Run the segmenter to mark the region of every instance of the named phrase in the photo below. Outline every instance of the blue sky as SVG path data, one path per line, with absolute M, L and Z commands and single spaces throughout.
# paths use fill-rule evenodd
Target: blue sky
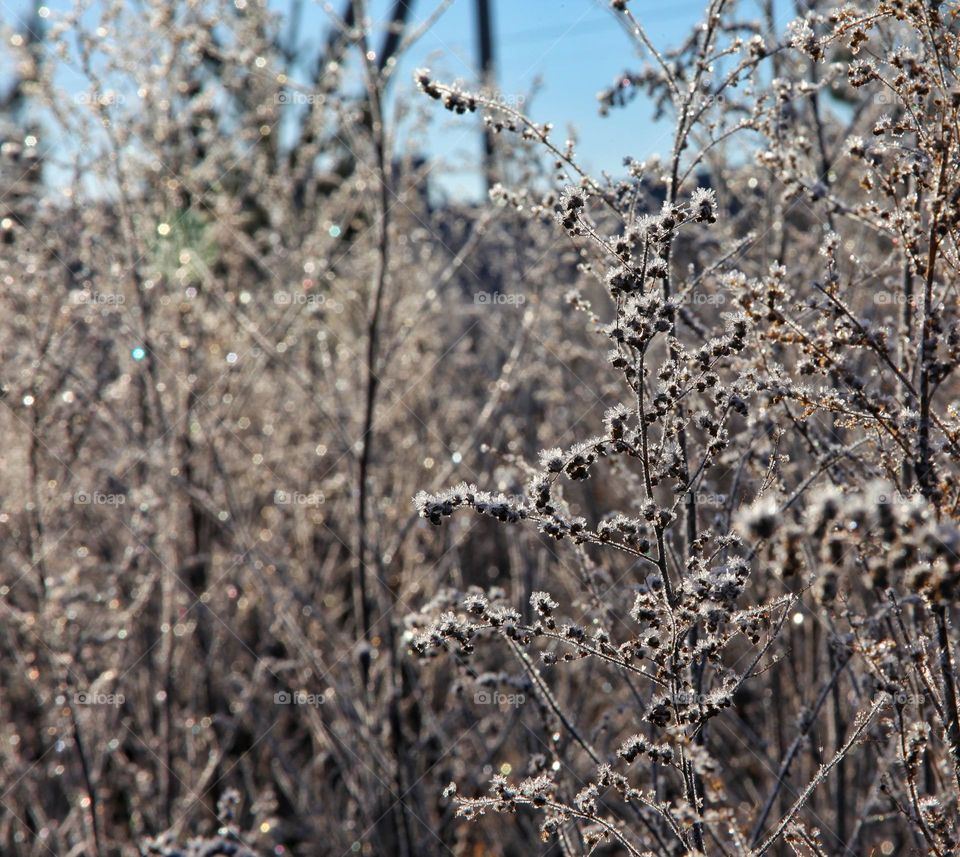
M 536 121 L 555 123 L 557 140 L 564 141 L 568 125 L 577 129 L 579 159 L 589 170 L 621 173 L 624 155 L 640 158 L 669 148 L 669 125 L 651 123 L 652 107 L 639 99 L 625 110 L 618 110 L 603 118 L 598 115 L 597 92 L 611 84 L 625 70 L 636 70 L 643 64 L 605 0 L 492 0 L 498 86 L 508 98 L 528 97 L 539 80 L 534 98 L 523 105 Z M 402 61 L 397 81 L 401 89 L 408 87 L 415 67 L 428 65 L 439 80 L 460 77 L 469 82 L 476 79 L 475 12 L 473 0 L 457 0 L 436 25 Z M 698 21 L 705 5 L 704 0 L 678 0 L 669 4 L 647 0 L 637 0 L 631 5 L 656 45 L 669 46 L 680 42 Z M 438 119 L 442 133 L 433 136 L 432 152 L 454 163 L 477 162 L 480 146 L 476 121 L 446 114 Z M 478 176 L 447 176 L 447 187 L 469 189 L 478 186 Z M 435 7 L 431 1 L 420 0 L 414 8 L 414 16 L 421 20 Z M 388 9 L 388 2 L 373 3 L 374 12 Z
M 625 70 L 637 70 L 644 62 L 615 18 L 607 0 L 492 0 L 498 86 L 508 99 L 527 98 L 523 108 L 537 121 L 554 123 L 556 140 L 562 143 L 570 126 L 577 130 L 579 161 L 592 172 L 604 170 L 620 175 L 626 154 L 639 159 L 669 150 L 669 123 L 652 123 L 652 107 L 642 99 L 600 118 L 596 96 Z M 437 23 L 404 57 L 396 75 L 393 96 L 411 92 L 414 69 L 428 65 L 438 79 L 474 84 L 477 74 L 475 16 L 475 0 L 455 0 Z M 418 94 L 419 103 L 431 107 L 434 118 L 429 134 L 414 142 L 426 155 L 458 167 L 452 171 L 440 166 L 433 172 L 440 185 L 455 193 L 475 194 L 480 188 L 479 173 L 464 170 L 463 165 L 479 164 L 480 138 L 478 117 L 456 117 Z M 677 45 L 698 22 L 707 0 L 676 0 L 670 3 L 632 0 L 630 9 L 643 22 L 653 42 L 661 48 Z M 304 47 L 315 48 L 322 42 L 330 20 L 317 0 L 303 0 L 298 38 Z M 379 46 L 391 0 L 369 0 L 371 18 L 381 23 L 381 31 L 373 35 L 372 46 Z M 412 27 L 430 15 L 439 0 L 415 0 Z M 55 18 L 73 4 L 68 0 L 47 0 Z M 286 19 L 293 0 L 267 0 Z M 0 0 L 3 16 L 12 24 L 12 0 Z M 84 17 L 90 22 L 98 16 L 98 4 L 93 1 Z M 83 89 L 83 81 L 61 81 L 67 91 Z M 343 9 L 344 0 L 329 0 L 337 12 Z M 19 10 L 30 9 L 31 0 L 20 0 Z

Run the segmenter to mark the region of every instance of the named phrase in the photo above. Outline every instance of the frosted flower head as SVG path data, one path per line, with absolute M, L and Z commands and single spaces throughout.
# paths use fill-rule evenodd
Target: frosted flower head
M 697 188 L 692 195 L 690 204 L 692 215 L 697 222 L 715 223 L 717 219 L 717 204 L 715 191 L 713 189 L 701 188 Z

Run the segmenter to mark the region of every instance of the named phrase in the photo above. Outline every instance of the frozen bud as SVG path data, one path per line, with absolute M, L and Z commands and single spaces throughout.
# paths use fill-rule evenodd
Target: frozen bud
M 564 190 L 561 199 L 561 208 L 568 213 L 574 213 L 585 207 L 586 200 L 585 195 L 582 189 L 574 187 L 569 187 Z
M 430 75 L 430 70 L 426 68 L 420 68 L 414 73 L 415 80 L 420 90 L 430 97 L 438 100 L 442 97 L 442 93 L 432 81 Z
M 470 594 L 463 600 L 464 608 L 470 613 L 478 615 L 483 615 L 486 611 L 488 607 L 488 601 L 486 597 L 481 594 Z
M 559 473 L 563 470 L 564 464 L 564 459 L 562 450 L 558 448 L 552 448 L 552 449 L 541 451 L 540 456 L 540 463 L 542 468 L 552 473 Z
M 700 412 L 695 415 L 694 422 L 697 427 L 704 430 L 710 430 L 716 425 L 715 421 L 711 415 L 706 412 Z
M 691 202 L 691 207 L 692 213 L 697 222 L 715 223 L 717 218 L 716 213 L 717 204 L 715 192 L 711 189 L 699 188 L 692 193 Z
M 647 750 L 649 746 L 648 742 L 642 735 L 636 734 L 627 739 L 620 747 L 617 752 L 618 756 L 628 762 L 633 762 L 636 758 Z
M 548 617 L 559 606 L 547 592 L 537 591 L 532 594 L 530 598 L 530 603 L 539 616 Z
M 537 474 L 531 481 L 528 487 L 528 494 L 533 500 L 536 509 L 541 512 L 553 510 L 550 506 L 552 485 L 549 477 L 544 474 Z
M 604 419 L 610 437 L 616 440 L 622 439 L 624 435 L 625 425 L 630 412 L 624 405 L 617 405 L 606 412 Z
M 439 525 L 443 517 L 451 515 L 456 505 L 450 498 L 440 495 L 431 495 L 426 492 L 419 492 L 414 499 L 414 503 L 421 517 L 428 519 L 433 525 Z
M 659 257 L 655 257 L 647 264 L 647 273 L 649 277 L 656 279 L 666 279 L 668 272 L 667 261 Z
M 737 522 L 738 528 L 744 533 L 755 539 L 768 539 L 773 535 L 779 525 L 777 505 L 773 499 L 766 498 L 757 501 L 750 506 L 742 509 L 738 515 Z
M 607 359 L 610 364 L 616 368 L 623 369 L 629 365 L 627 359 L 622 352 L 615 350 L 610 350 L 607 355 Z
M 847 150 L 852 157 L 859 158 L 865 157 L 866 151 L 865 142 L 861 136 L 856 135 L 850 137 L 847 141 Z
M 597 803 L 599 796 L 598 790 L 596 786 L 591 784 L 580 791 L 575 797 L 574 802 L 578 809 L 587 814 L 595 814 L 597 810 Z
M 629 294 L 637 290 L 639 284 L 630 268 L 625 266 L 621 266 L 611 270 L 607 275 L 607 282 L 611 295 L 615 297 L 625 294 Z
M 816 60 L 820 60 L 823 56 L 823 49 L 809 21 L 802 19 L 791 22 L 788 26 L 791 45 Z
M 877 78 L 876 70 L 872 63 L 868 61 L 858 59 L 852 62 L 848 67 L 848 79 L 851 85 L 858 88 L 863 86 Z
M 467 112 L 474 112 L 477 106 L 475 97 L 471 95 L 453 91 L 448 91 L 443 97 L 443 103 L 446 108 L 451 111 L 461 115 Z

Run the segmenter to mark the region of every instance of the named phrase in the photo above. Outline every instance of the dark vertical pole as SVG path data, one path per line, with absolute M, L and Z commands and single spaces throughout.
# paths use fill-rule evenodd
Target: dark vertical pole
M 402 42 L 402 37 L 414 4 L 412 0 L 395 0 L 387 33 L 377 60 L 379 70 L 383 71 L 396 53 Z
M 476 0 L 477 27 L 478 39 L 478 54 L 481 85 L 485 88 L 492 88 L 495 83 L 495 71 L 492 21 L 491 0 Z M 484 165 L 484 175 L 487 191 L 491 188 L 496 179 L 495 171 L 493 134 L 485 125 L 483 129 Z

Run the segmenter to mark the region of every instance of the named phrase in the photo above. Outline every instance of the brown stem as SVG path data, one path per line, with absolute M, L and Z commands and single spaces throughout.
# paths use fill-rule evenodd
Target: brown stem
M 935 609 L 941 672 L 944 685 L 945 732 L 959 795 L 960 793 L 960 715 L 958 715 L 957 684 L 948 629 L 948 606 L 939 604 Z

